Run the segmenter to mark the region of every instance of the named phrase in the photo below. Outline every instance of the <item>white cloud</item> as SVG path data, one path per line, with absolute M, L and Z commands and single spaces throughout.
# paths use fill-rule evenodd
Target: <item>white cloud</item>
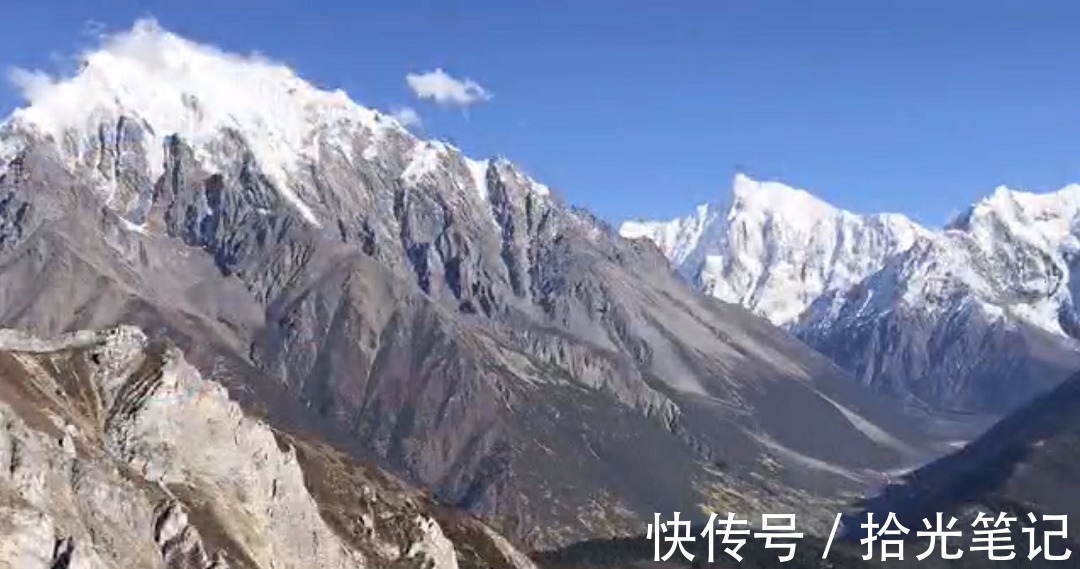
M 28 101 L 33 101 L 49 91 L 57 83 L 48 73 L 37 70 L 29 70 L 22 68 L 16 67 L 9 70 L 8 75 L 8 79 L 12 85 L 16 87 L 22 97 Z
M 416 110 L 410 107 L 402 107 L 391 110 L 390 116 L 402 125 L 406 127 L 415 126 L 419 126 L 422 124 L 422 120 Z
M 472 79 L 457 79 L 439 67 L 433 71 L 418 73 L 410 73 L 406 75 L 406 81 L 417 97 L 421 99 L 429 99 L 443 105 L 453 105 L 463 107 L 491 100 L 493 95 Z

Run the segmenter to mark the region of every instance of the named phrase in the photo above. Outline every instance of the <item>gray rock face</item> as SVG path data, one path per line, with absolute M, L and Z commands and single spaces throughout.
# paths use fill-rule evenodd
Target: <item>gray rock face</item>
M 0 306 L 6 322 L 40 333 L 129 321 L 171 334 L 208 373 L 221 373 L 240 398 L 281 424 L 308 428 L 429 488 L 442 500 L 483 514 L 516 537 L 543 545 L 584 535 L 638 531 L 643 519 L 658 508 L 692 510 L 715 499 L 720 488 L 736 488 L 750 510 L 780 503 L 818 511 L 802 494 L 785 491 L 790 484 L 826 501 L 875 483 L 874 464 L 885 469 L 923 456 L 903 439 L 917 440 L 906 420 L 848 385 L 841 372 L 789 336 L 739 309 L 697 295 L 679 280 L 652 246 L 625 241 L 594 219 L 540 192 L 508 162 L 493 161 L 486 172 L 488 202 L 468 191 L 464 158 L 442 146 L 437 169 L 411 186 L 382 162 L 357 170 L 356 180 L 391 180 L 363 199 L 338 203 L 336 209 L 312 207 L 323 223 L 315 227 L 293 211 L 241 149 L 224 172 L 205 173 L 183 141 L 173 138 L 144 223 L 138 230 L 119 210 L 92 204 L 95 187 L 80 170 L 67 171 L 46 140 L 20 154 L 26 181 L 11 180 L 14 194 L 51 196 L 64 205 L 52 217 L 32 211 L 19 227 L 22 236 L 0 263 L 13 283 Z M 347 178 L 347 164 L 327 158 L 296 183 L 329 192 L 317 179 Z M 758 495 L 757 471 L 767 464 L 778 498 Z M 806 422 L 817 424 L 834 444 L 822 444 L 804 436 Z M 860 424 L 881 422 L 888 437 L 869 436 Z M 374 217 L 364 208 L 388 197 L 386 214 Z M 665 465 L 663 473 L 641 472 L 643 458 Z M 42 186 L 46 174 L 64 180 Z
M 481 514 L 507 535 L 534 545 L 561 543 L 587 536 L 638 533 L 654 511 L 699 511 L 704 505 L 753 512 L 782 508 L 807 513 L 808 524 L 829 520 L 826 508 L 878 481 L 878 471 L 919 460 L 930 452 L 922 427 L 856 387 L 844 373 L 798 341 L 744 310 L 697 294 L 669 269 L 666 259 L 652 244 L 625 240 L 605 224 L 574 208 L 504 159 L 475 162 L 447 144 L 418 139 L 390 120 L 278 70 L 264 89 L 281 89 L 280 108 L 302 107 L 304 121 L 239 120 L 209 127 L 215 101 L 164 85 L 159 105 L 127 100 L 143 86 L 131 83 L 102 109 L 59 123 L 33 107 L 8 121 L 2 147 L 11 157 L 0 181 L 12 204 L 28 204 L 23 215 L 0 208 L 0 279 L 0 323 L 44 334 L 128 322 L 171 337 L 204 373 L 220 381 L 250 411 L 283 428 L 313 434 L 353 456 L 369 458 L 429 490 L 442 502 Z M 137 30 L 162 43 L 205 67 L 240 63 L 215 60 L 175 36 Z M 166 480 L 178 467 L 162 456 L 139 467 Z M 99 89 L 95 77 L 115 71 L 90 65 L 71 85 Z M 185 120 L 157 113 L 171 102 L 183 101 Z M 220 435 L 192 425 L 207 438 Z
M 367 467 L 343 468 L 332 463 L 318 445 L 280 432 L 244 415 L 219 384 L 201 378 L 174 347 L 148 340 L 137 328 L 120 328 L 101 333 L 88 332 L 49 342 L 6 333 L 0 346 L 0 567 L 221 569 L 225 568 L 410 566 L 458 569 L 459 559 L 484 565 L 532 569 L 532 564 L 478 522 L 442 513 L 414 491 Z M 364 533 L 353 533 L 340 523 L 346 514 L 364 526 Z M 347 487 L 334 486 L 336 476 L 349 476 Z M 330 501 L 329 488 L 338 493 Z

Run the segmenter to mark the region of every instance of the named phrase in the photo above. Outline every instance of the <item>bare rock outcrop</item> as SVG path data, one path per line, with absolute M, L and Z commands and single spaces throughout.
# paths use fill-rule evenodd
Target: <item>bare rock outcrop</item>
M 80 332 L 50 341 L 4 330 L 0 335 L 0 568 L 166 568 L 170 569 L 341 568 L 408 566 L 457 569 L 459 546 L 446 537 L 445 524 L 480 528 L 479 522 L 439 511 L 419 493 L 372 469 L 365 479 L 356 473 L 333 504 L 318 502 L 319 489 L 352 467 L 329 468 L 310 456 L 307 463 L 321 465 L 306 472 L 299 453 L 331 452 L 247 417 L 221 386 L 202 377 L 169 342 L 151 340 L 136 327 L 121 327 L 102 332 Z M 335 524 L 330 509 L 352 502 L 366 503 L 370 529 L 384 522 L 388 527 L 354 536 Z M 526 569 L 512 548 L 483 561 L 482 565 Z M 505 542 L 483 537 L 489 551 L 501 552 Z M 363 501 L 381 493 L 389 498 Z

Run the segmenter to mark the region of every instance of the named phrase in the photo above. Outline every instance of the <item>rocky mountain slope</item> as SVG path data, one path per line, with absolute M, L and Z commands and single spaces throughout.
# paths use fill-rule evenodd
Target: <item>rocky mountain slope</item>
M 683 276 L 714 297 L 746 307 L 787 328 L 866 383 L 915 403 L 953 410 L 1003 413 L 1048 389 L 1080 367 L 1075 287 L 1072 276 L 1079 241 L 1074 226 L 1080 212 L 1080 186 L 1071 186 L 1050 194 L 1034 194 L 1001 188 L 940 230 L 925 228 L 900 215 L 858 215 L 832 207 L 804 191 L 775 182 L 758 182 L 739 174 L 727 201 L 699 207 L 694 215 L 668 222 L 626 222 L 620 229 L 624 236 L 651 240 L 661 248 Z
M 866 511 L 894 511 L 905 521 L 919 520 L 930 512 L 949 512 L 959 517 L 974 518 L 977 512 L 1006 512 L 1026 523 L 1028 512 L 1038 515 L 1066 515 L 1074 519 L 1080 515 L 1080 489 L 1077 485 L 1080 462 L 1077 443 L 1080 439 L 1080 375 L 1073 377 L 998 423 L 982 436 L 955 453 L 915 470 L 879 496 L 866 502 Z M 1080 526 L 1068 524 L 1069 537 L 1076 543 L 1080 543 Z
M 553 545 L 586 537 L 635 534 L 653 512 L 720 506 L 755 512 L 776 507 L 805 513 L 809 523 L 828 521 L 825 506 L 847 500 L 879 482 L 883 470 L 910 466 L 939 451 L 924 427 L 864 390 L 826 359 L 748 311 L 698 294 L 668 269 L 665 257 L 650 243 L 628 241 L 587 213 L 571 207 L 505 159 L 471 160 L 449 144 L 419 139 L 390 118 L 352 102 L 343 93 L 319 90 L 279 64 L 190 42 L 145 21 L 85 54 L 83 67 L 72 77 L 33 76 L 24 82 L 29 103 L 0 126 L 0 323 L 43 334 L 129 323 L 172 338 L 201 371 L 218 379 L 245 408 L 280 428 L 307 433 L 350 454 L 372 460 L 432 492 L 440 502 L 476 512 L 508 535 L 531 545 Z
M 964 534 L 954 539 L 954 547 L 969 548 L 974 544 L 973 524 L 979 515 L 990 516 L 996 520 L 1003 514 L 1010 519 L 999 542 L 1014 545 L 1016 559 L 993 562 L 1004 567 L 1052 567 L 1073 564 L 1080 553 L 1080 530 L 1075 522 L 1080 513 L 1080 489 L 1076 486 L 1080 467 L 1080 375 L 1075 375 L 1007 417 L 963 449 L 912 472 L 877 496 L 864 502 L 862 511 L 850 516 L 846 523 L 848 539 L 855 540 L 862 538 L 859 527 L 872 512 L 879 520 L 892 511 L 906 527 L 921 527 L 921 520 L 943 513 L 946 520 L 955 517 Z M 983 566 L 987 561 L 987 552 L 965 552 L 963 563 L 951 562 L 957 566 Z M 1029 559 L 1033 546 L 1036 550 L 1035 560 Z M 1052 516 L 1065 516 L 1064 521 Z
M 168 341 L 150 340 L 137 328 L 123 327 L 101 332 L 80 332 L 46 341 L 8 330 L 0 331 L 0 568 L 138 568 L 203 569 L 293 567 L 432 567 L 438 569 L 466 567 L 534 568 L 533 564 L 506 541 L 479 522 L 444 511 L 420 493 L 373 468 L 350 461 L 321 444 L 274 429 L 244 414 L 218 383 L 203 378 Z

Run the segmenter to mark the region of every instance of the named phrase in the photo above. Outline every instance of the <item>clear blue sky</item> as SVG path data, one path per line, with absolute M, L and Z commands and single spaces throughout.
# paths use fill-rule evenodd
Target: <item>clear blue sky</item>
M 86 23 L 93 20 L 113 29 L 129 27 L 136 18 L 153 15 L 167 29 L 232 51 L 259 51 L 287 63 L 318 84 L 346 89 L 357 101 L 381 108 L 410 104 L 421 113 L 427 133 L 452 139 L 472 155 L 507 155 L 572 201 L 611 219 L 677 215 L 725 191 L 735 169 L 805 187 L 836 204 L 858 211 L 898 210 L 934 225 L 1001 183 L 1045 191 L 1080 179 L 1080 1 L 907 0 L 890 2 L 844 1 L 523 0 L 422 2 L 166 0 L 55 0 L 18 3 L 0 17 L 0 66 L 49 67 L 51 56 L 71 54 L 87 42 Z M 478 82 L 495 96 L 464 113 L 413 99 L 404 74 L 437 67 Z M 13 88 L 1 90 L 0 105 L 5 111 L 19 102 Z

